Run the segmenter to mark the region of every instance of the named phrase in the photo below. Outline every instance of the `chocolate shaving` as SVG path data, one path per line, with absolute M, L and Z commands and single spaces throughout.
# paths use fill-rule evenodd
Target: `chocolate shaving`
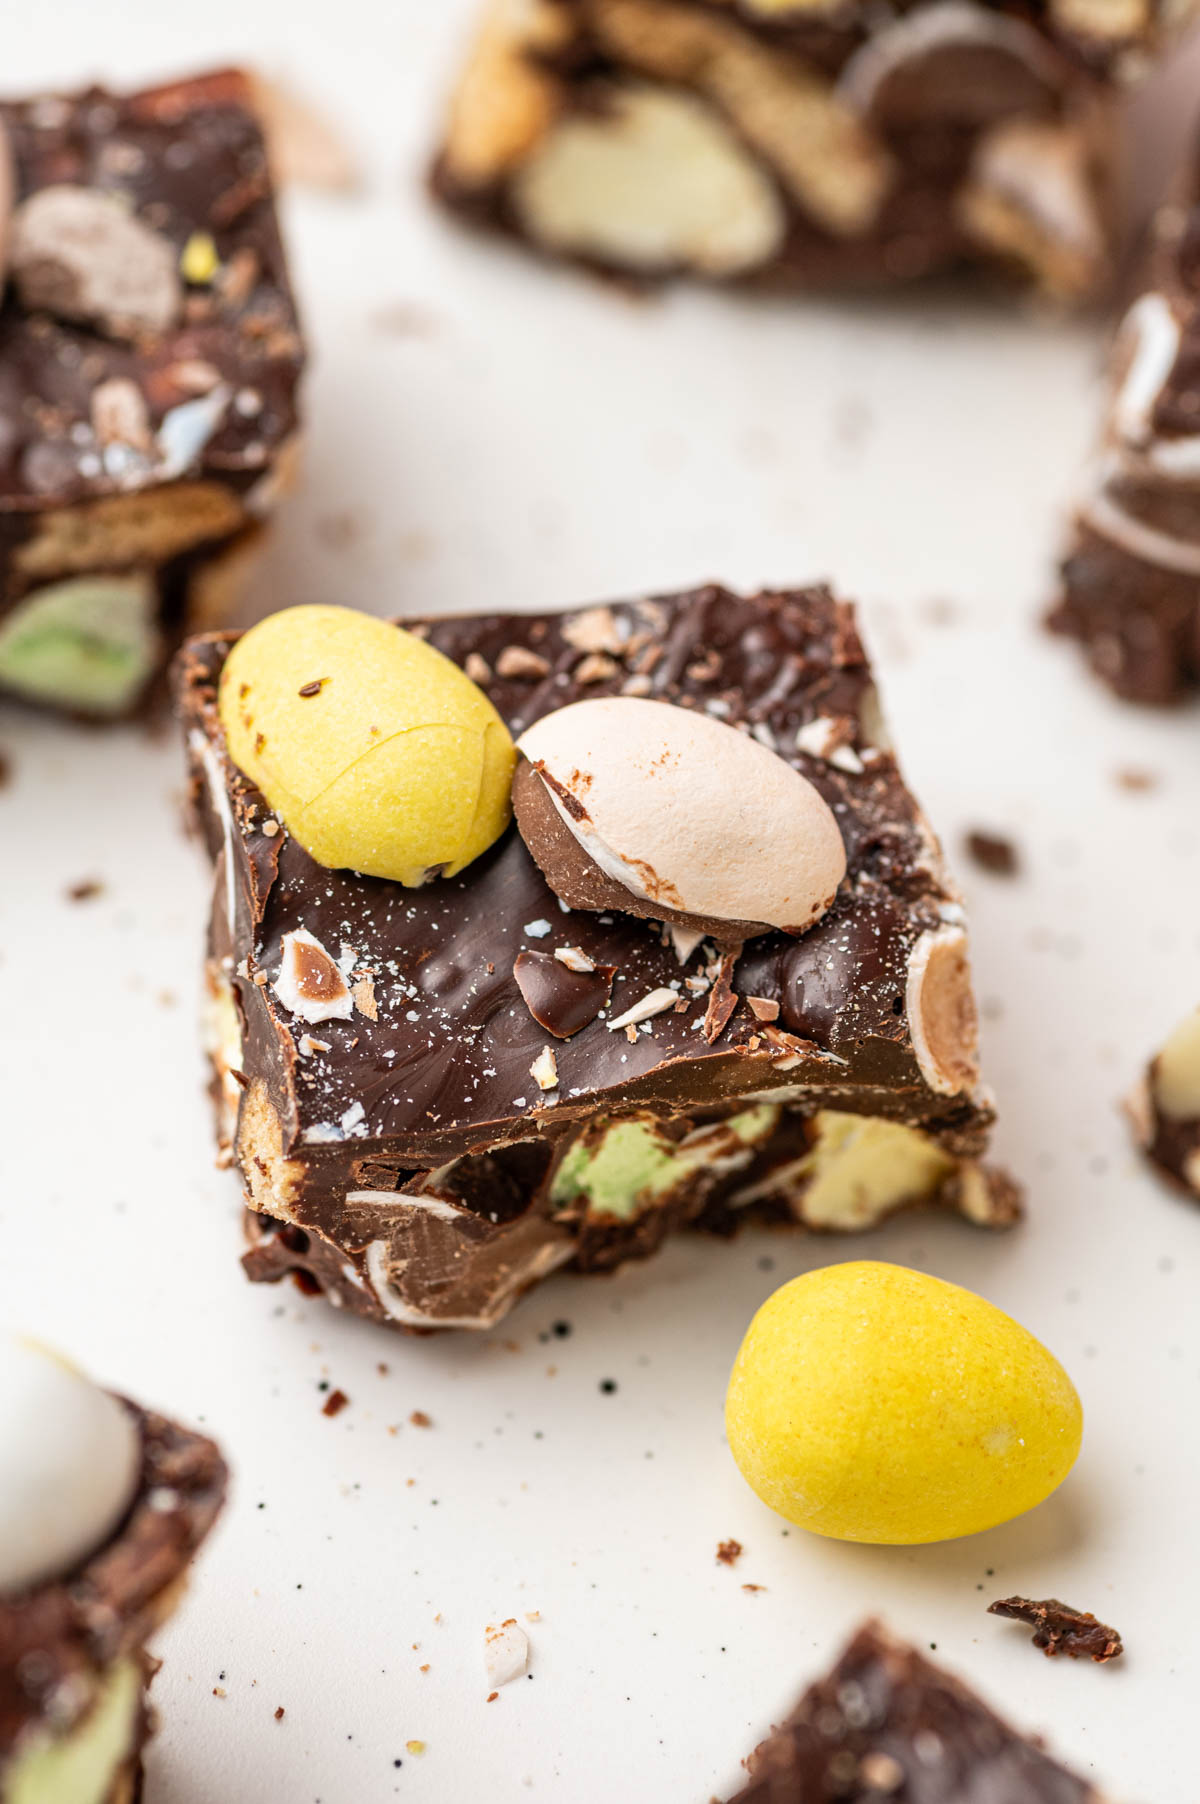
M 987 1613 L 1029 1624 L 1034 1627 L 1033 1644 L 1050 1657 L 1065 1653 L 1072 1658 L 1090 1657 L 1095 1663 L 1104 1663 L 1123 1654 L 1123 1646 L 1119 1632 L 1100 1622 L 1092 1613 L 1079 1611 L 1054 1597 L 1038 1601 L 1016 1596 L 992 1602 Z
M 574 971 L 549 953 L 524 951 L 516 959 L 513 970 L 514 978 L 529 1011 L 536 1022 L 555 1038 L 567 1039 L 594 1020 L 608 1003 L 617 966 L 598 966 L 590 972 Z
M 717 1562 L 730 1567 L 734 1566 L 743 1551 L 742 1544 L 735 1539 L 731 1538 L 718 1544 L 716 1555 Z
M 327 1397 L 322 1408 L 322 1414 L 331 1418 L 336 1416 L 349 1404 L 349 1397 L 340 1389 L 334 1389 Z
M 707 1043 L 711 1045 L 719 1039 L 735 1010 L 739 999 L 732 987 L 733 970 L 742 949 L 739 945 L 721 952 L 719 965 L 709 998 L 704 1021 L 703 1034 Z

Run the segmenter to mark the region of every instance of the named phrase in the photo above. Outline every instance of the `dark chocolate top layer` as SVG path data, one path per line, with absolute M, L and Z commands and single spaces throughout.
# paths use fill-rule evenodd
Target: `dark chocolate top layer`
M 138 1488 L 128 1513 L 110 1540 L 71 1573 L 22 1593 L 0 1596 L 0 1771 L 22 1730 L 46 1718 L 63 1730 L 90 1701 L 93 1675 L 121 1655 L 140 1654 L 144 1641 L 169 1611 L 172 1591 L 221 1511 L 228 1471 L 214 1442 L 126 1400 L 142 1436 L 142 1465 Z
M 11 279 L 0 312 L 0 510 L 29 512 L 91 496 L 146 487 L 166 479 L 149 458 L 143 471 L 124 454 L 116 472 L 89 428 L 91 397 L 110 378 L 129 378 L 143 394 L 152 432 L 171 410 L 213 390 L 205 366 L 228 391 L 228 402 L 184 474 L 209 474 L 242 489 L 258 478 L 296 427 L 296 388 L 304 356 L 276 218 L 265 146 L 246 77 L 231 69 L 124 96 L 95 87 L 78 94 L 0 103 L 15 162 L 18 203 L 42 188 L 63 184 L 100 190 L 125 199 L 137 219 L 170 242 L 180 256 L 197 233 L 211 237 L 220 266 L 213 279 L 188 284 L 180 325 L 132 344 L 22 306 Z
M 778 1002 L 778 1020 L 764 1027 L 743 999 L 711 1046 L 703 1030 L 711 994 L 704 950 L 682 965 L 660 925 L 627 915 L 563 912 L 514 827 L 458 877 L 415 889 L 316 866 L 227 759 L 216 707 L 216 685 L 230 636 L 192 640 L 181 655 L 176 676 L 193 751 L 224 793 L 203 812 L 217 871 L 213 951 L 231 956 L 246 1040 L 246 1074 L 267 1079 L 289 1143 L 306 1142 L 318 1158 L 322 1141 L 384 1141 L 422 1166 L 538 1128 L 549 1133 L 605 1108 L 705 1109 L 763 1091 L 813 1085 L 882 1114 L 949 1127 L 987 1119 L 976 1097 L 935 1095 L 920 1075 L 905 1014 L 906 963 L 921 933 L 962 917 L 932 836 L 883 741 L 875 691 L 851 607 L 820 588 L 742 596 L 714 587 L 566 615 L 482 616 L 417 623 L 416 631 L 478 678 L 515 735 L 535 719 L 579 697 L 634 692 L 701 709 L 754 733 L 812 781 L 832 808 L 845 840 L 849 873 L 830 912 L 799 940 L 773 932 L 748 941 L 731 974 L 735 995 Z M 516 960 L 570 946 L 616 973 L 607 1016 L 587 1019 L 556 1045 L 557 1096 L 544 1099 L 529 1069 L 548 1041 L 513 972 Z M 347 968 L 370 973 L 376 1013 L 311 1027 L 289 1015 L 271 990 L 286 934 L 301 927 L 315 935 L 335 958 L 352 946 Z M 657 989 L 676 988 L 679 1005 L 629 1034 L 606 1024 Z M 539 960 L 538 1017 L 549 1019 L 552 960 Z M 564 967 L 562 1006 L 575 1026 L 578 979 Z M 227 858 L 231 857 L 236 925 L 226 922 Z M 321 1047 L 297 1049 L 306 1034 Z
M 1103 1804 L 1098 1792 L 1005 1724 L 965 1685 L 871 1623 L 860 1629 L 829 1675 L 808 1688 L 792 1716 L 758 1747 L 747 1763 L 751 1777 L 730 1804 L 892 1804 Z

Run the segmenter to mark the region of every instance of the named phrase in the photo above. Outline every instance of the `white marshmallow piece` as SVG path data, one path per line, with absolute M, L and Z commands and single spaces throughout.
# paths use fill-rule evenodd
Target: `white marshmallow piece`
M 0 1334 L 0 1596 L 19 1592 L 68 1574 L 109 1539 L 134 1497 L 141 1466 L 140 1438 L 132 1416 L 118 1401 L 61 1358 L 31 1340 Z
M 518 740 L 518 750 L 550 780 L 546 786 L 563 822 L 600 869 L 639 897 L 694 916 L 804 930 L 826 911 L 846 871 L 845 849 L 834 815 L 815 787 L 780 757 L 749 736 L 707 715 L 658 701 L 610 696 L 571 704 L 535 722 Z M 562 806 L 556 788 L 571 797 L 571 812 Z

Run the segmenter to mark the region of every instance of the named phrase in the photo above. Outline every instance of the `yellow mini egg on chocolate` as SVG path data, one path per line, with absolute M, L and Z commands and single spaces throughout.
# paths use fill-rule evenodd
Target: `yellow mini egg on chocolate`
M 454 875 L 489 847 L 508 824 L 515 752 L 508 729 L 487 696 L 450 660 L 421 639 L 385 621 L 349 609 L 314 605 L 287 609 L 262 621 L 235 642 L 220 677 L 219 710 L 231 760 L 264 794 L 295 839 L 323 866 L 350 869 L 415 887 L 438 875 Z
M 1077 1458 L 1082 1434 L 1082 1405 L 1060 1363 L 1021 1325 L 975 1293 L 919 1272 L 884 1263 L 862 1261 L 835 1265 L 800 1276 L 774 1293 L 755 1315 L 734 1364 L 726 1402 L 726 1426 L 731 1449 L 742 1474 L 764 1502 L 794 1523 L 829 1538 L 868 1543 L 917 1544 L 972 1534 L 1014 1518 L 1044 1500 L 1064 1479 Z

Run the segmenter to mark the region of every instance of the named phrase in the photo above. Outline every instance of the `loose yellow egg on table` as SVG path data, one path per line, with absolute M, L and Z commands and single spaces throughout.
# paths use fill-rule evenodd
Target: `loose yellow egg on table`
M 452 876 L 488 848 L 508 824 L 515 753 L 507 727 L 486 695 L 451 660 L 410 632 L 352 609 L 316 605 L 291 608 L 266 618 L 234 643 L 222 672 L 218 707 L 230 755 L 316 862 L 418 886 L 434 875 Z
M 1058 1361 L 1019 1323 L 969 1290 L 903 1267 L 863 1260 L 819 1269 L 787 1283 L 755 1315 L 733 1367 L 726 1403 L 726 1425 L 731 1450 L 744 1477 L 765 1502 L 789 1520 L 827 1538 L 870 1543 L 917 1544 L 969 1535 L 1009 1520 L 1043 1501 L 1071 1471 L 1082 1440 L 1082 1409 L 1074 1387 Z

